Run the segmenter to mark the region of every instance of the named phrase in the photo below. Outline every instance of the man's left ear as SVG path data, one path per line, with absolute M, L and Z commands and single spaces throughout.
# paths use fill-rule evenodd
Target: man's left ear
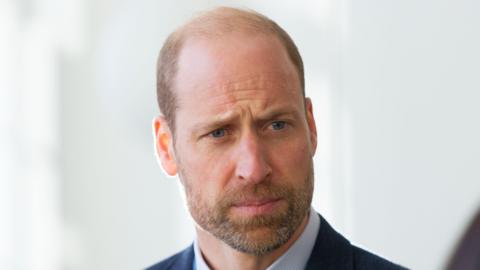
M 163 116 L 157 116 L 153 121 L 154 137 L 155 143 L 155 147 L 157 158 L 161 165 L 167 175 L 173 176 L 177 174 L 177 166 L 174 153 L 173 144 L 173 138 L 170 129 L 166 120 Z
M 310 98 L 305 98 L 306 114 L 308 127 L 309 127 L 310 138 L 310 142 L 312 147 L 312 156 L 315 154 L 317 145 L 317 133 L 315 121 L 313 113 L 313 107 L 312 102 Z

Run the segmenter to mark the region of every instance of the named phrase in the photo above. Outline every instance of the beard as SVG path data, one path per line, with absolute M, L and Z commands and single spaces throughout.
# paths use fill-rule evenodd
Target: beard
M 279 181 L 274 184 L 269 179 L 253 185 L 248 184 L 222 191 L 221 196 L 210 206 L 202 195 L 200 190 L 194 190 L 184 172 L 180 174 L 185 188 L 188 208 L 195 222 L 203 229 L 238 251 L 258 256 L 264 255 L 280 247 L 290 239 L 309 211 L 313 193 L 313 163 L 310 159 L 309 171 L 302 181 L 288 185 Z M 231 209 L 238 203 L 250 199 L 267 199 L 270 198 L 282 198 L 277 207 L 272 213 L 258 215 L 234 217 L 231 213 Z

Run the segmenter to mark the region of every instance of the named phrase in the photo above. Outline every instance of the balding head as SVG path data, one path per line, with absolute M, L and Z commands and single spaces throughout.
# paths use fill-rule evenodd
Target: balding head
M 188 22 L 179 28 L 168 37 L 160 52 L 157 63 L 157 99 L 161 112 L 167 121 L 171 131 L 174 133 L 175 127 L 175 112 L 178 106 L 174 90 L 177 71 L 178 58 L 181 50 L 186 41 L 190 39 L 205 39 L 214 40 L 233 33 L 241 33 L 252 36 L 257 35 L 268 35 L 278 38 L 285 48 L 292 63 L 295 67 L 298 73 L 303 96 L 305 96 L 304 91 L 304 77 L 303 62 L 296 46 L 288 34 L 279 26 L 276 23 L 265 16 L 255 12 L 226 7 L 220 7 L 201 14 Z

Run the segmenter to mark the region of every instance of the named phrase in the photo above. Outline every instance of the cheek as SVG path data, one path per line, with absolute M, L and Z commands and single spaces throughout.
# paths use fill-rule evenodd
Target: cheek
M 285 142 L 280 146 L 275 147 L 276 151 L 271 152 L 271 156 L 272 164 L 278 172 L 285 176 L 291 176 L 286 178 L 288 178 L 293 180 L 299 178 L 297 177 L 303 174 L 305 175 L 309 173 L 310 161 L 311 163 L 310 147 L 308 143 L 300 138 L 296 138 L 296 139 Z
M 232 166 L 231 159 L 226 152 L 204 151 L 191 148 L 188 154 L 184 151 L 181 151 L 182 155 L 178 155 L 178 166 L 180 170 L 180 176 L 185 185 L 187 185 L 191 193 L 203 201 L 213 204 L 219 197 L 231 178 Z

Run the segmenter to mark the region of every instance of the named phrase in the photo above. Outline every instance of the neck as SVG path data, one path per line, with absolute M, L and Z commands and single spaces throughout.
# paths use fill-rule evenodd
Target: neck
M 206 231 L 196 225 L 196 229 L 199 247 L 205 261 L 211 269 L 227 269 L 258 270 L 265 269 L 286 252 L 300 236 L 304 230 L 308 222 L 309 214 L 306 214 L 301 223 L 295 231 L 291 238 L 284 244 L 278 248 L 264 255 L 258 256 L 238 251 L 232 248 Z

